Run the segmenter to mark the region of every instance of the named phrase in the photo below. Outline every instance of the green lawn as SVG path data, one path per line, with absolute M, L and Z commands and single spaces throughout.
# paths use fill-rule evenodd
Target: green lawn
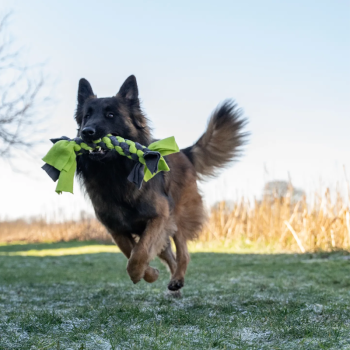
M 94 243 L 74 242 L 52 244 L 0 245 L 0 349 L 309 349 L 350 349 L 350 256 L 339 253 L 316 255 L 307 254 L 299 255 L 290 254 L 270 255 L 210 253 L 193 252 L 182 298 L 173 298 L 165 291 L 169 277 L 165 267 L 156 260 L 152 265 L 161 269 L 161 278 L 151 286 L 143 281 L 136 285 L 131 284 L 126 272 L 126 259 L 112 246 L 98 246 Z

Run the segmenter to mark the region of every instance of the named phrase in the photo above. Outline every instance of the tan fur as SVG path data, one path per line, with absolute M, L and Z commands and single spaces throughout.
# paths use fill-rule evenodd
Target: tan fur
M 241 131 L 246 121 L 240 118 L 241 114 L 231 102 L 226 102 L 213 113 L 209 120 L 207 130 L 197 142 L 190 148 L 179 153 L 170 155 L 166 158 L 171 171 L 165 174 L 166 189 L 174 200 L 174 208 L 170 210 L 168 203 L 160 193 L 153 192 L 152 199 L 156 204 L 158 214 L 157 218 L 150 220 L 143 235 L 137 243 L 133 239 L 133 244 L 127 244 L 127 256 L 129 260 L 127 270 L 133 282 L 137 283 L 142 278 L 148 282 L 154 282 L 158 277 L 159 271 L 149 266 L 149 262 L 157 255 L 167 264 L 172 276 L 168 288 L 172 290 L 179 290 L 184 284 L 184 278 L 190 258 L 187 247 L 187 241 L 195 239 L 201 230 L 206 218 L 201 196 L 198 191 L 197 182 L 198 177 L 209 176 L 214 176 L 218 168 L 223 167 L 239 155 L 241 146 L 243 145 L 245 135 Z M 176 260 L 170 244 L 170 237 L 173 238 L 176 248 Z M 116 243 L 123 248 L 116 238 Z
M 205 220 L 205 213 L 202 202 L 202 198 L 198 192 L 196 171 L 193 165 L 183 153 L 178 153 L 166 157 L 171 170 L 169 173 L 166 173 L 166 185 L 175 202 L 175 208 L 170 212 L 168 202 L 161 195 L 155 192 L 152 199 L 156 206 L 158 216 L 154 219 L 149 221 L 145 231 L 138 241 L 134 237 L 121 235 L 115 230 L 110 231 L 117 245 L 129 260 L 127 270 L 132 281 L 136 283 L 143 278 L 146 282 L 153 283 L 158 277 L 159 271 L 149 266 L 150 261 L 157 255 L 166 263 L 172 276 L 169 287 L 177 290 L 184 285 L 184 278 L 190 258 L 187 248 L 187 241 L 195 238 L 201 230 Z M 176 248 L 176 260 L 171 248 L 170 238 L 173 238 Z
M 209 120 L 206 132 L 201 137 L 192 148 L 193 160 L 195 168 L 199 176 L 215 176 L 219 168 L 227 166 L 232 160 L 240 155 L 241 147 L 244 143 L 244 139 L 247 135 L 242 132 L 242 127 L 246 124 L 246 120 L 241 118 L 242 113 L 231 100 L 226 102 L 214 111 Z

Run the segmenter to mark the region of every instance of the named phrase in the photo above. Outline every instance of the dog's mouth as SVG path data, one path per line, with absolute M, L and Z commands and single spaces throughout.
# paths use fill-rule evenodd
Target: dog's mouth
M 113 152 L 111 153 L 109 149 L 106 149 L 99 146 L 97 146 L 97 147 L 91 150 L 90 149 L 88 154 L 90 159 L 95 160 L 101 160 L 107 156 L 108 155 L 109 155 L 116 152 Z M 119 134 L 113 132 L 109 133 L 114 136 L 118 136 Z M 89 141 L 85 141 L 83 138 L 83 141 L 89 144 Z
M 89 151 L 89 157 L 94 160 L 100 160 L 104 158 L 108 153 L 110 151 L 105 150 L 100 147 L 98 147 L 94 149 Z
M 94 149 L 89 151 L 89 157 L 94 160 L 101 160 L 106 157 L 107 154 L 108 156 L 109 150 L 103 149 L 101 147 L 97 147 Z M 111 133 L 111 135 L 115 136 L 119 135 L 116 133 Z

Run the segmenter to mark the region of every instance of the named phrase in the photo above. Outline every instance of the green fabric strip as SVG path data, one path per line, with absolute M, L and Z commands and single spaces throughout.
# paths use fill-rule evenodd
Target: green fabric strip
M 54 167 L 60 171 L 60 175 L 58 181 L 56 191 L 59 195 L 63 192 L 69 192 L 73 194 L 73 188 L 74 176 L 76 168 L 76 159 L 75 146 L 79 146 L 73 141 L 61 140 L 54 144 L 47 154 L 43 159 L 46 163 Z
M 126 156 L 131 159 L 137 155 L 138 160 L 144 167 L 144 176 L 143 180 L 146 182 L 148 181 L 161 171 L 168 171 L 170 170 L 163 156 L 179 152 L 179 149 L 173 136 L 165 139 L 154 142 L 147 147 L 140 145 L 136 147 L 135 142 L 116 136 L 117 142 L 115 140 L 110 134 L 100 139 L 92 142 L 98 147 L 101 140 L 109 150 L 114 150 L 121 155 Z M 68 192 L 73 193 L 73 188 L 74 176 L 76 169 L 76 154 L 80 155 L 82 150 L 88 151 L 94 149 L 83 142 L 81 142 L 79 146 L 74 140 L 67 140 L 63 139 L 55 143 L 43 159 L 48 164 L 60 171 L 56 191 L 59 195 L 63 192 Z M 144 157 L 145 151 L 150 152 L 146 149 L 156 152 L 159 152 L 160 156 L 158 164 L 158 169 L 152 174 L 150 170 L 147 167 Z M 129 151 L 128 155 L 125 154 L 123 148 L 117 144 L 121 142 L 126 152 Z M 111 136 L 115 143 L 113 144 L 110 138 Z M 156 168 L 158 163 L 153 163 Z M 142 179 L 138 186 L 141 187 Z M 145 150 L 141 150 L 140 147 Z
M 168 138 L 161 140 L 155 142 L 149 145 L 147 148 L 153 151 L 158 151 L 161 155 L 161 157 L 158 166 L 158 170 L 156 173 L 152 174 L 149 170 L 145 164 L 145 170 L 144 181 L 147 182 L 159 172 L 161 171 L 165 171 L 166 172 L 170 170 L 166 162 L 163 157 L 170 154 L 179 152 L 179 148 L 175 141 L 175 137 L 168 137 Z

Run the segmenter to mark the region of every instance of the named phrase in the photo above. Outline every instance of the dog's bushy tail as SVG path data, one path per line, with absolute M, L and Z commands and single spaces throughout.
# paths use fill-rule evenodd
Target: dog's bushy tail
M 205 132 L 194 145 L 186 148 L 182 150 L 194 165 L 199 178 L 212 177 L 217 175 L 219 169 L 228 165 L 242 154 L 242 147 L 246 142 L 248 134 L 242 131 L 244 127 L 247 123 L 247 119 L 242 117 L 242 112 L 237 106 L 233 100 L 226 100 L 213 112 L 208 122 L 207 130 Z

